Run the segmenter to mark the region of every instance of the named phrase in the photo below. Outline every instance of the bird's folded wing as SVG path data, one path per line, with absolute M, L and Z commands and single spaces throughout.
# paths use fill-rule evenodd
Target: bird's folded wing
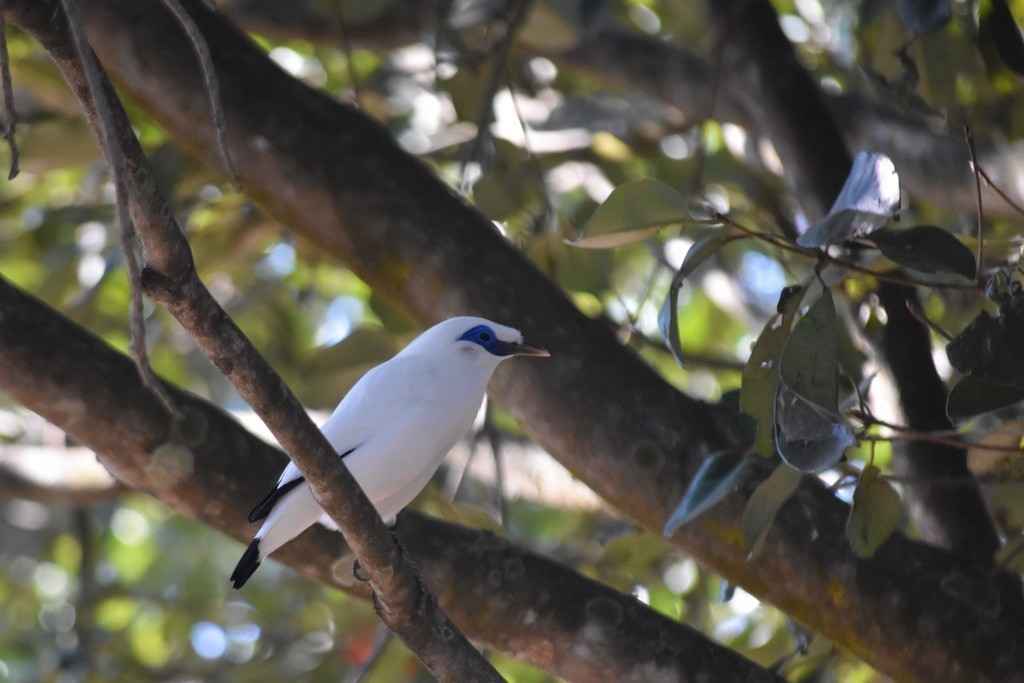
M 248 522 L 253 523 L 267 517 L 276 504 L 290 491 L 305 481 L 295 464 L 290 462 L 283 472 L 275 488 L 253 508 L 248 517 Z M 339 455 L 343 458 L 351 454 L 354 449 L 349 449 Z

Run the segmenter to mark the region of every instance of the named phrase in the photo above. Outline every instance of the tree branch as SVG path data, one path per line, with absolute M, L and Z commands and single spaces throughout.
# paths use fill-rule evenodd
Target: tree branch
M 253 531 L 246 519 L 247 501 L 257 500 L 273 483 L 285 462 L 285 454 L 249 433 L 222 410 L 172 386 L 165 386 L 186 415 L 186 443 L 167 448 L 167 420 L 160 404 L 141 383 L 131 361 L 82 328 L 0 278 L 0 391 L 40 414 L 98 452 L 105 465 L 130 487 L 148 492 L 178 512 L 246 543 Z M 461 628 L 485 646 L 500 649 L 569 681 L 613 680 L 637 683 L 688 680 L 776 681 L 780 679 L 684 625 L 672 621 L 634 600 L 552 561 L 519 548 L 496 536 L 406 511 L 394 529 L 424 572 L 424 576 Z M 339 535 L 317 526 L 276 552 L 274 558 L 315 579 L 365 598 L 368 591 L 351 576 L 351 553 Z
M 417 573 L 324 435 L 316 428 L 296 398 L 228 316 L 199 279 L 182 232 L 154 182 L 148 164 L 122 106 L 105 75 L 95 66 L 92 52 L 80 41 L 76 0 L 61 0 L 62 4 L 41 2 L 27 6 L 8 5 L 19 25 L 40 40 L 75 93 L 114 173 L 122 217 L 122 229 L 129 230 L 124 204 L 131 204 L 136 231 L 145 249 L 148 266 L 143 280 L 147 294 L 165 305 L 257 413 L 302 472 L 319 503 L 342 530 L 372 588 L 376 612 L 437 678 L 447 681 L 501 681 L 496 671 L 449 620 L 420 580 Z M 175 419 L 171 437 L 161 448 L 177 449 L 180 424 Z
M 280 221 L 349 265 L 379 293 L 396 301 L 423 323 L 456 313 L 480 313 L 521 323 L 528 334 L 539 332 L 554 356 L 543 368 L 518 367 L 514 383 L 502 368 L 491 383 L 492 394 L 550 451 L 621 512 L 652 530 L 659 530 L 706 453 L 725 446 L 739 429 L 729 411 L 690 399 L 670 387 L 598 322 L 584 317 L 561 292 L 498 235 L 487 220 L 468 207 L 420 164 L 399 149 L 385 130 L 351 109 L 287 76 L 222 19 L 193 1 L 187 7 L 208 42 L 220 78 L 229 136 L 248 194 Z M 760 559 L 749 563 L 740 525 L 745 498 L 733 496 L 670 539 L 706 565 L 896 678 L 986 680 L 1014 677 L 1024 665 L 1024 653 L 1014 646 L 1024 635 L 1024 616 L 1013 604 L 981 612 L 978 601 L 946 587 L 970 585 L 986 596 L 993 587 L 952 555 L 895 536 L 870 560 L 855 559 L 843 539 L 848 508 L 811 480 L 779 516 Z M 141 0 L 93 0 L 84 7 L 91 36 L 124 85 L 181 143 L 218 168 L 214 131 L 190 46 L 158 6 Z
M 921 480 L 925 485 L 905 487 L 905 496 L 913 509 L 911 514 L 922 538 L 933 544 L 956 551 L 974 559 L 983 568 L 991 571 L 1000 541 L 977 483 L 967 466 L 967 449 L 947 446 L 916 440 L 903 444 L 894 460 L 894 468 L 898 474 Z M 880 342 L 883 357 L 899 390 L 899 401 L 908 426 L 922 432 L 951 430 L 953 426 L 946 414 L 947 389 L 936 371 L 931 355 L 931 339 L 928 329 L 908 310 L 908 302 L 917 305 L 915 290 L 890 284 L 879 288 L 879 297 L 888 317 Z M 963 485 L 952 489 L 926 485 L 931 480 L 962 481 Z

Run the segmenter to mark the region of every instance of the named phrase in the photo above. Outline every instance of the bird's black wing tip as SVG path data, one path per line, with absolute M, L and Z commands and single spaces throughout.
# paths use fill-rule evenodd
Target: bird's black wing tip
M 250 513 L 248 517 L 249 522 L 254 523 L 266 517 L 281 498 L 295 487 L 304 482 L 304 478 L 300 476 L 276 487 L 261 501 L 255 507 Z
M 240 589 L 248 580 L 260 565 L 259 552 L 259 548 L 260 538 L 254 538 L 240 559 L 229 579 L 232 583 L 234 589 Z

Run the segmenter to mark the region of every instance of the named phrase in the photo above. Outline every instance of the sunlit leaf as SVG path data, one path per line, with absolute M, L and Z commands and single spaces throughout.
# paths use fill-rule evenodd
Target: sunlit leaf
M 731 233 L 719 231 L 695 241 L 674 276 L 668 292 L 658 315 L 658 325 L 666 345 L 680 364 L 684 364 L 677 318 L 678 312 L 678 296 L 685 279 L 700 265 L 719 250 L 725 244 L 735 238 Z
M 878 152 L 860 152 L 855 159 L 849 176 L 834 204 L 826 216 L 814 224 L 797 240 L 800 245 L 807 247 L 817 247 L 845 242 L 870 233 L 884 225 L 898 211 L 900 204 L 899 179 L 894 165 L 888 157 Z
M 745 507 L 741 522 L 741 527 L 748 546 L 748 559 L 755 559 L 761 554 L 770 527 L 778 512 L 796 491 L 802 478 L 802 473 L 784 464 L 780 464 L 753 492 Z
M 740 405 L 742 412 L 754 418 L 756 425 L 755 450 L 762 456 L 771 456 L 775 452 L 773 441 L 775 406 L 780 360 L 792 326 L 792 322 L 800 306 L 805 288 L 795 287 L 784 290 L 778 305 L 779 313 L 770 319 L 755 343 L 743 372 Z
M 581 238 L 566 241 L 577 247 L 608 248 L 619 246 L 651 237 L 666 226 L 693 221 L 688 208 L 689 203 L 682 194 L 662 181 L 651 178 L 644 178 L 623 184 L 614 190 L 596 210 L 586 224 Z
M 961 378 L 953 387 L 947 399 L 946 412 L 951 421 L 958 423 L 997 409 L 1009 406 L 1024 400 L 1024 389 L 1013 385 L 992 383 L 977 377 L 968 375 Z
M 898 5 L 900 19 L 908 28 L 917 33 L 923 33 L 939 27 L 948 22 L 951 16 L 951 0 L 899 0 Z
M 625 230 L 604 234 L 586 235 L 576 239 L 564 241 L 569 245 L 581 248 L 596 249 L 612 249 L 642 241 L 655 236 L 668 226 L 662 226 Z
M 898 494 L 891 484 L 879 477 L 881 471 L 871 464 L 864 468 L 853 496 L 853 502 L 846 529 L 846 537 L 854 553 L 861 557 L 871 557 L 896 529 L 901 515 L 902 505 Z
M 679 527 L 697 516 L 723 499 L 740 485 L 749 471 L 751 463 L 740 454 L 735 452 L 723 452 L 709 457 L 703 462 L 678 505 L 666 523 L 663 531 L 664 537 L 670 537 Z
M 949 273 L 958 274 L 969 279 L 974 279 L 976 269 L 975 258 L 971 251 L 952 234 L 935 226 L 929 225 L 922 225 L 900 230 L 881 229 L 874 232 L 868 237 L 886 257 L 903 266 L 929 273 Z

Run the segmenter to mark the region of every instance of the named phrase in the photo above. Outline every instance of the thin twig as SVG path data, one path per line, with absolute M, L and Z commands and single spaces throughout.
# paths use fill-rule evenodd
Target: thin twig
M 544 177 L 543 170 L 538 157 L 533 150 L 530 138 L 529 126 L 526 122 L 514 87 L 510 77 L 506 75 L 510 97 L 523 134 L 523 146 L 532 170 L 536 178 L 545 207 L 545 220 L 544 231 L 547 232 L 552 219 L 557 215 Z
M 981 165 L 975 162 L 975 168 L 977 172 L 985 181 L 987 186 L 1016 211 L 1024 217 L 1024 208 L 1010 197 L 994 182 Z
M 892 442 L 903 441 L 923 441 L 957 449 L 970 448 L 1009 453 L 1024 453 L 1021 447 L 979 443 L 975 444 L 966 443 L 967 435 L 952 431 L 921 432 L 905 426 L 892 423 L 853 411 L 854 417 L 863 421 L 866 426 L 878 425 L 893 431 L 897 434 L 885 435 L 861 435 L 857 438 L 862 441 Z
M 9 146 L 11 157 L 11 163 L 8 177 L 9 181 L 18 175 L 20 152 L 15 140 L 15 132 L 17 120 L 14 99 L 12 78 L 10 70 L 10 61 L 6 38 L 6 25 L 4 15 L 4 0 L 0 0 L 0 87 L 2 91 L 4 103 L 4 129 L 3 136 Z
M 135 253 L 135 230 L 129 209 L 129 198 L 135 195 L 134 188 L 127 170 L 117 134 L 112 112 L 103 87 L 103 78 L 94 54 L 85 37 L 78 6 L 75 0 L 60 0 L 68 19 L 69 33 L 84 73 L 91 98 L 95 105 L 99 124 L 98 134 L 112 171 L 117 199 L 118 216 L 121 227 L 121 240 L 130 283 L 131 299 L 131 331 L 133 356 L 142 382 L 157 398 L 174 419 L 180 416 L 177 406 L 150 366 L 146 347 L 140 270 Z
M 208 45 L 197 25 L 178 0 L 161 0 L 166 8 L 170 10 L 187 35 L 197 55 L 204 80 L 204 84 L 210 100 L 210 106 L 222 158 L 236 188 L 241 188 L 241 180 L 229 146 L 225 117 L 221 102 L 219 83 Z
M 488 130 L 493 108 L 493 101 L 499 87 L 505 80 L 505 70 L 515 30 L 525 18 L 531 0 L 518 0 L 506 24 L 505 32 L 494 46 L 491 73 L 480 99 L 479 107 L 475 121 L 478 132 L 469 146 L 462 162 L 461 174 L 465 186 L 466 169 L 471 162 L 478 161 L 482 153 L 484 141 L 490 137 Z
M 983 276 L 984 254 L 984 217 L 980 178 L 976 156 L 973 134 L 969 126 L 964 124 L 963 130 L 970 157 L 970 165 L 975 180 L 977 217 L 977 240 L 978 244 L 977 251 L 976 276 L 980 283 Z
M 340 36 L 341 48 L 346 60 L 347 70 L 353 93 L 353 99 L 352 103 L 356 108 L 361 108 L 361 85 L 355 70 L 353 56 L 354 52 L 349 35 L 347 23 L 345 20 L 343 8 L 343 0 L 335 0 L 334 5 L 334 10 L 337 23 L 338 32 Z
M 792 242 L 787 238 L 750 228 L 736 222 L 726 216 L 719 216 L 718 221 L 722 224 L 735 228 L 754 238 L 774 246 L 785 251 L 817 259 L 825 263 L 873 277 L 879 280 L 909 287 L 928 287 L 934 289 L 977 291 L 977 284 L 966 285 L 955 283 L 931 282 L 923 282 L 870 269 L 844 260 L 829 254 L 825 251 L 817 248 L 802 247 Z
M 909 313 L 917 320 L 943 338 L 947 343 L 953 340 L 953 335 L 928 318 L 920 308 L 917 302 L 912 298 L 908 298 L 906 302 L 906 307 Z

